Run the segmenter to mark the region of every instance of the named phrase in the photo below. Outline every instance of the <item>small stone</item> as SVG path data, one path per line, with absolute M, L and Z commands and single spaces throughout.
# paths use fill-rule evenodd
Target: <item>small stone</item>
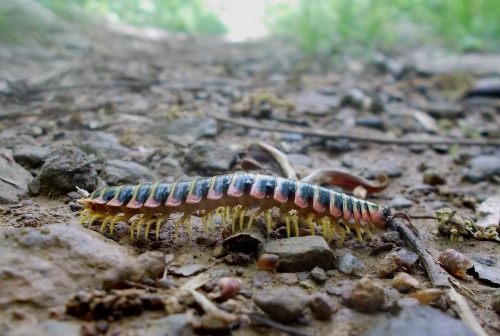
M 75 147 L 62 147 L 51 154 L 42 167 L 40 173 L 30 184 L 30 190 L 37 191 L 45 195 L 54 196 L 64 195 L 71 191 L 75 191 L 77 186 L 86 190 L 94 190 L 97 186 L 98 178 L 97 173 L 90 164 L 85 164 L 89 161 L 89 157 L 81 150 Z
M 352 275 L 363 276 L 365 267 L 363 263 L 353 255 L 349 253 L 345 253 L 340 257 L 338 262 L 338 266 L 337 266 L 339 271 L 345 274 Z
M 396 196 L 396 197 L 392 199 L 389 205 L 397 210 L 403 209 L 406 208 L 410 208 L 412 205 L 412 201 L 403 196 Z
M 166 317 L 156 320 L 151 321 L 149 326 L 144 330 L 144 335 L 157 336 L 169 336 L 174 335 L 191 336 L 195 336 L 196 334 L 193 329 L 190 317 L 186 314 L 173 314 Z
M 383 321 L 367 332 L 362 335 L 365 336 L 394 335 L 417 336 L 425 335 L 428 336 L 471 336 L 475 335 L 461 320 L 451 317 L 439 310 L 425 305 L 416 305 L 404 309 L 397 315 Z
M 423 176 L 423 182 L 426 184 L 432 185 L 433 186 L 438 185 L 442 185 L 446 184 L 446 180 L 445 177 L 440 174 L 439 174 L 436 172 L 430 171 L 426 171 Z
M 461 181 L 476 183 L 487 180 L 500 175 L 500 154 L 496 154 L 494 155 L 484 155 L 478 156 L 472 159 L 469 163 L 469 169 L 465 173 Z
M 329 297 L 323 293 L 315 293 L 311 295 L 310 300 L 309 306 L 311 310 L 314 317 L 321 320 L 330 320 L 332 315 L 338 311 L 339 309 L 338 305 Z
M 225 257 L 227 254 L 228 253 L 226 248 L 223 245 L 215 247 L 213 251 L 212 252 L 213 256 L 219 259 Z
M 327 294 L 331 295 L 340 296 L 342 292 L 342 289 L 340 287 L 326 286 L 326 290 Z
M 491 301 L 491 306 L 494 311 L 498 314 L 500 315 L 500 289 L 497 289 L 492 296 Z
M 265 284 L 268 284 L 272 282 L 273 278 L 271 274 L 267 271 L 258 270 L 256 274 L 252 280 L 252 286 L 256 287 L 257 288 L 263 288 Z
M 387 254 L 380 264 L 378 268 L 378 277 L 381 278 L 387 277 L 391 275 L 399 269 L 399 268 L 403 263 L 401 259 L 397 253 L 393 252 L 388 254 Z
M 294 237 L 278 240 L 270 240 L 259 245 L 258 252 L 259 256 L 265 253 L 278 255 L 280 262 L 277 268 L 278 272 L 294 272 L 309 271 L 318 266 L 324 269 L 331 269 L 335 267 L 335 256 L 324 239 L 318 236 L 306 236 L 304 237 Z
M 278 275 L 278 280 L 283 283 L 287 285 L 297 285 L 299 282 L 299 280 L 296 273 L 281 273 L 279 274 Z
M 315 289 L 315 285 L 314 284 L 310 279 L 308 279 L 301 281 L 299 284 L 300 287 L 306 289 L 311 290 Z
M 116 160 L 121 159 L 130 154 L 130 150 L 126 147 L 120 144 L 120 143 L 116 136 L 110 133 L 100 132 L 81 132 L 73 142 L 77 146 L 89 154 L 93 154 L 97 157 L 107 160 Z
M 434 151 L 439 154 L 447 154 L 449 151 L 450 150 L 450 146 L 448 145 L 434 145 L 432 146 L 431 146 Z
M 370 279 L 365 277 L 361 279 L 354 284 L 350 282 L 345 283 L 342 289 L 342 298 L 344 302 L 358 311 L 364 313 L 372 313 L 380 309 L 384 303 L 385 297 L 384 289 L 379 285 L 375 283 Z
M 310 304 L 310 297 L 303 291 L 296 288 L 291 288 L 289 289 L 283 289 L 259 292 L 254 294 L 253 299 L 256 305 L 275 320 L 286 324 L 290 324 L 298 322 L 304 310 Z
M 332 153 L 342 153 L 350 151 L 356 149 L 357 145 L 353 143 L 348 139 L 336 139 L 334 140 L 326 140 L 325 145 L 327 152 Z
M 415 253 L 407 250 L 404 248 L 402 248 L 397 251 L 397 254 L 400 260 L 401 260 L 402 266 L 410 270 L 415 268 L 417 265 L 419 258 L 418 254 Z
M 318 267 L 316 267 L 309 273 L 310 278 L 319 284 L 321 284 L 325 282 L 328 278 L 325 272 L 322 268 Z
M 377 116 L 372 116 L 368 117 L 360 118 L 356 119 L 356 126 L 360 126 L 372 128 L 380 130 L 384 130 L 384 124 L 381 118 Z
M 400 234 L 398 231 L 386 231 L 388 232 L 384 232 L 381 236 L 381 238 L 384 242 L 388 242 L 395 243 L 401 239 Z
M 394 178 L 401 177 L 403 172 L 402 168 L 397 165 L 393 164 L 383 163 L 383 166 L 371 170 L 365 174 L 364 175 L 365 178 L 370 179 L 376 179 L 377 175 L 383 174 L 391 178 Z
M 188 265 L 180 267 L 176 269 L 169 269 L 171 273 L 175 274 L 176 275 L 188 277 L 189 276 L 195 275 L 207 269 L 207 267 L 203 265 L 195 264 L 190 264 L 192 265 Z
M 402 298 L 398 300 L 397 299 L 396 306 L 400 309 L 405 309 L 407 308 L 416 306 L 420 304 L 418 300 L 416 298 L 412 298 L 408 297 L 409 298 Z
M 197 118 L 189 119 L 183 118 L 181 119 L 171 120 L 155 123 L 145 129 L 143 133 L 151 135 L 158 139 L 167 140 L 169 135 L 180 135 L 180 136 L 188 134 L 192 136 L 196 140 L 202 137 L 214 137 L 218 132 L 218 125 L 216 120 L 212 118 Z
M 17 203 L 22 198 L 28 195 L 28 185 L 32 182 L 33 178 L 31 174 L 18 164 L 15 161 L 11 162 L 1 155 L 0 156 L 0 170 L 2 179 L 0 179 L 0 203 Z
M 408 146 L 408 150 L 413 153 L 417 154 L 421 154 L 421 153 L 425 152 L 425 151 L 428 147 L 427 145 L 423 145 L 415 144 L 417 145 L 412 145 Z
M 203 141 L 205 142 L 198 142 L 191 146 L 185 156 L 186 162 L 190 165 L 191 169 L 205 173 L 221 171 L 229 171 L 236 158 L 237 153 L 225 145 L 212 142 Z
M 308 278 L 309 274 L 308 272 L 298 272 L 297 274 L 297 278 L 301 281 L 302 281 Z
M 50 150 L 48 147 L 44 147 L 29 145 L 19 145 L 14 148 L 13 153 L 13 157 L 16 162 L 22 166 L 28 169 L 41 167 L 45 161 L 50 155 Z
M 155 181 L 156 179 L 155 175 L 147 168 L 135 162 L 130 161 L 114 160 L 110 160 L 105 162 L 101 174 L 102 179 L 106 181 L 110 185 L 120 185 L 125 184 L 132 183 L 136 184 L 140 182 L 144 182 Z

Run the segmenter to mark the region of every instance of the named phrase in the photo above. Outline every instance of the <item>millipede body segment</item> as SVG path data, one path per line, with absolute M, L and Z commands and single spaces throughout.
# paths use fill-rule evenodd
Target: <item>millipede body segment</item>
M 272 224 L 272 209 L 276 207 L 285 223 L 288 237 L 292 226 L 299 236 L 299 223 L 306 223 L 314 235 L 315 223 L 323 228 L 323 236 L 330 241 L 337 231 L 340 235 L 339 244 L 343 244 L 346 231 L 354 230 L 361 242 L 363 230 L 373 239 L 370 229 L 387 230 L 390 219 L 390 211 L 374 203 L 304 182 L 279 177 L 241 172 L 232 174 L 228 174 L 186 181 L 147 183 L 107 187 L 95 191 L 87 198 L 79 201 L 86 206 L 80 217 L 80 223 L 88 222 L 89 227 L 96 220 L 102 220 L 101 231 L 109 224 L 111 234 L 116 222 L 132 220 L 130 229 L 132 237 L 136 231 L 138 236 L 143 226 L 146 239 L 152 225 L 156 225 L 156 236 L 158 240 L 160 227 L 171 214 L 179 212 L 183 214 L 173 227 L 177 238 L 178 226 L 184 223 L 191 237 L 190 222 L 191 214 L 199 210 L 205 211 L 202 220 L 204 229 L 208 233 L 208 223 L 213 228 L 212 215 L 220 214 L 224 228 L 229 221 L 234 229 L 237 221 L 242 229 L 245 215 L 250 214 L 248 224 L 249 228 L 257 216 L 264 215 L 270 232 Z

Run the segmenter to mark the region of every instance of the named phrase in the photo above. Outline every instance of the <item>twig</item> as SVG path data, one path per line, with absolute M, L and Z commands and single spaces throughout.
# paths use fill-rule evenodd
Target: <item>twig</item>
M 394 139 L 386 137 L 374 136 L 366 136 L 358 134 L 336 132 L 320 129 L 302 129 L 290 127 L 280 127 L 260 125 L 246 121 L 235 120 L 228 118 L 211 115 L 209 116 L 221 122 L 224 122 L 243 127 L 283 133 L 293 133 L 313 137 L 320 137 L 326 139 L 348 139 L 356 141 L 363 141 L 381 144 L 412 145 L 420 144 L 435 145 L 454 145 L 456 144 L 464 146 L 500 146 L 500 140 L 494 139 L 483 140 L 469 139 L 420 139 L 416 140 L 406 139 Z
M 287 326 L 274 321 L 265 316 L 266 315 L 255 314 L 248 314 L 248 316 L 253 323 L 256 324 L 265 326 L 269 328 L 273 328 L 291 335 L 300 336 L 310 336 L 312 335 L 299 329 Z
M 398 231 L 406 242 L 417 252 L 434 287 L 442 288 L 446 290 L 446 295 L 448 303 L 466 325 L 478 336 L 487 336 L 487 334 L 482 327 L 480 323 L 472 312 L 465 298 L 457 292 L 450 283 L 449 277 L 434 260 L 434 259 L 417 236 L 408 228 L 397 220 L 393 220 L 391 223 L 391 229 Z

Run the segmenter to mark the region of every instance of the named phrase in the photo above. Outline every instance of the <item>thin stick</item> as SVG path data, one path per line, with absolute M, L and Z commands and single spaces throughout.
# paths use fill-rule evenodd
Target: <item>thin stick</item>
M 326 139 L 339 139 L 339 138 L 383 144 L 410 145 L 424 144 L 431 145 L 453 145 L 458 144 L 464 146 L 500 146 L 500 140 L 494 139 L 483 140 L 469 139 L 421 139 L 417 140 L 405 139 L 394 139 L 386 137 L 374 136 L 370 136 L 348 133 L 344 133 L 320 129 L 302 129 L 290 127 L 281 127 L 260 125 L 246 121 L 235 120 L 228 118 L 211 115 L 209 116 L 219 121 L 243 127 L 283 133 L 293 133 L 313 137 L 320 137 Z
M 447 301 L 449 305 L 457 314 L 466 325 L 478 336 L 487 336 L 488 334 L 484 330 L 479 322 L 471 310 L 465 298 L 456 291 L 449 282 L 449 277 L 434 260 L 434 259 L 417 236 L 407 227 L 398 221 L 394 219 L 391 223 L 391 229 L 398 231 L 406 242 L 417 252 L 434 287 L 442 288 L 446 290 Z

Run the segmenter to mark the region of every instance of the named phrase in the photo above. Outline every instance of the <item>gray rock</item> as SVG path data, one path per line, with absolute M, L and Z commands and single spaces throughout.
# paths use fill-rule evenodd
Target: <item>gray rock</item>
M 358 118 L 357 117 L 355 124 L 356 126 L 360 126 L 372 128 L 380 130 L 384 130 L 384 124 L 381 118 L 377 116 L 368 116 L 370 117 Z
M 55 196 L 64 195 L 71 191 L 75 191 L 76 186 L 86 190 L 94 190 L 98 182 L 97 173 L 90 164 L 86 164 L 90 158 L 80 149 L 73 147 L 64 147 L 53 152 L 42 167 L 39 175 L 29 184 L 30 192 L 35 194 L 40 193 L 46 195 Z
M 385 242 L 390 242 L 394 243 L 400 240 L 401 238 L 400 233 L 397 231 L 386 231 L 388 232 L 384 232 L 381 236 L 381 239 Z
M 451 317 L 439 310 L 425 305 L 418 305 L 403 309 L 398 315 L 382 322 L 378 325 L 364 334 L 364 336 L 376 336 L 381 335 L 394 336 L 398 335 L 415 336 L 419 336 L 423 335 L 430 336 L 471 336 L 476 335 L 461 321 Z
M 475 183 L 490 179 L 491 178 L 496 175 L 500 175 L 500 154 L 494 155 L 484 155 L 478 156 L 472 159 L 469 163 L 469 169 L 465 173 L 462 179 L 463 181 Z
M 434 171 L 425 171 L 423 177 L 423 182 L 426 184 L 432 185 L 433 186 L 438 185 L 442 185 L 446 184 L 446 179 L 443 174 L 438 173 Z
M 87 132 L 81 132 L 74 141 L 74 145 L 79 147 L 87 153 L 92 154 L 100 158 L 107 160 L 123 159 L 125 157 L 131 152 L 131 150 L 120 144 L 115 135 L 102 132 L 95 132 L 91 133 Z
M 191 264 L 189 265 L 181 266 L 181 267 L 173 269 L 169 269 L 171 273 L 175 274 L 176 275 L 188 277 L 189 276 L 195 275 L 207 269 L 207 267 L 202 265 L 196 264 Z
M 481 76 L 487 75 L 500 74 L 500 70 L 498 67 L 500 60 L 500 54 L 494 54 L 473 53 L 461 54 L 450 54 L 449 52 L 432 50 L 434 51 L 420 51 L 412 54 L 412 60 L 407 61 L 413 65 L 419 74 L 426 75 L 431 75 L 451 73 L 466 73 Z
M 327 151 L 331 153 L 341 153 L 349 151 L 351 151 L 357 148 L 357 144 L 356 144 L 352 142 L 348 139 L 336 139 L 334 140 L 326 140 L 325 145 Z
M 7 160 L 4 156 L 0 155 L 0 203 L 15 203 L 28 194 L 28 185 L 32 180 L 33 178 L 31 174 L 18 164 L 16 162 Z
M 28 145 L 21 145 L 15 147 L 13 151 L 13 156 L 14 160 L 22 166 L 28 169 L 31 168 L 37 168 L 43 165 L 45 161 L 50 155 L 50 149 L 47 147 L 43 147 Z
M 11 331 L 8 335 L 15 336 L 51 336 L 55 335 L 76 336 L 81 336 L 81 325 L 75 322 L 63 321 L 49 320 L 45 320 L 36 325 L 32 324 L 26 324 L 19 327 Z
M 392 199 L 389 205 L 389 206 L 394 208 L 397 210 L 403 209 L 406 208 L 410 208 L 412 205 L 412 201 L 403 196 L 396 196 L 396 197 Z
M 310 304 L 310 299 L 307 293 L 297 288 L 291 288 L 289 289 L 285 289 L 259 292 L 254 294 L 253 300 L 257 306 L 274 319 L 285 324 L 297 323 L 304 310 Z
M 157 138 L 162 139 L 169 135 L 182 135 L 189 134 L 196 139 L 203 137 L 212 137 L 216 135 L 218 131 L 218 126 L 216 120 L 212 118 L 195 118 L 193 119 L 178 119 L 171 121 L 158 122 L 152 125 L 145 130 L 145 133 L 152 135 Z
M 318 236 L 307 236 L 303 237 L 293 237 L 285 239 L 276 240 L 272 240 L 259 245 L 258 254 L 259 256 L 265 253 L 278 255 L 280 261 L 277 270 L 281 272 L 294 272 L 309 271 L 318 266 L 327 270 L 334 268 L 336 261 L 333 252 L 323 238 Z
M 155 181 L 156 179 L 155 175 L 147 168 L 137 163 L 130 161 L 114 160 L 110 160 L 105 162 L 101 174 L 101 178 L 106 181 L 110 185 L 117 185 L 129 183 L 150 182 Z
M 345 303 L 360 312 L 367 313 L 373 313 L 380 309 L 384 303 L 385 299 L 385 293 L 383 288 L 370 279 L 365 277 L 355 283 L 349 282 L 344 283 L 342 290 L 342 298 Z
M 336 313 L 339 309 L 338 305 L 326 294 L 322 293 L 315 293 L 311 295 L 310 300 L 309 306 L 313 314 L 317 319 L 324 320 L 329 320 L 334 313 Z
M 401 177 L 403 171 L 401 167 L 393 163 L 389 163 L 391 164 L 386 164 L 381 167 L 378 167 L 372 170 L 371 170 L 365 174 L 363 174 L 365 178 L 370 179 L 375 179 L 378 175 L 382 174 L 386 175 L 391 178 L 394 178 Z
M 0 242 L 0 281 L 2 285 L 0 289 L 0 306 L 7 306 L 20 302 L 34 307 L 47 308 L 63 306 L 70 295 L 83 288 L 96 288 L 104 278 L 104 273 L 120 265 L 133 263 L 126 249 L 105 240 L 101 235 L 74 225 L 66 225 L 54 224 L 40 228 L 27 228 L 7 230 L 2 231 Z
M 322 115 L 326 115 L 332 111 L 340 106 L 340 99 L 335 96 L 324 95 L 316 91 L 309 90 L 301 93 L 295 98 L 296 108 L 297 112 L 303 114 Z
M 192 324 L 190 320 L 186 314 L 173 314 L 155 321 L 151 322 L 151 325 L 146 328 L 144 334 L 152 336 L 187 336 L 196 335 L 193 329 Z
M 419 108 L 426 111 L 433 117 L 437 119 L 443 118 L 450 119 L 462 118 L 465 115 L 463 106 L 460 104 L 444 102 L 433 102 L 431 103 L 427 103 L 424 105 L 419 106 Z
M 228 171 L 234 162 L 236 158 L 237 153 L 224 145 L 211 142 L 207 142 L 199 142 L 190 147 L 185 157 L 186 162 L 191 166 L 193 170 L 204 172 L 215 172 Z
M 492 296 L 491 301 L 491 306 L 494 311 L 498 314 L 500 314 L 500 289 L 497 289 Z
M 345 253 L 339 258 L 338 265 L 337 267 L 339 271 L 345 274 L 352 275 L 363 276 L 365 267 L 363 263 L 353 255 L 350 253 Z
M 328 278 L 325 271 L 321 268 L 320 267 L 316 267 L 310 272 L 309 277 L 312 279 L 316 282 L 320 284 L 324 283 Z

